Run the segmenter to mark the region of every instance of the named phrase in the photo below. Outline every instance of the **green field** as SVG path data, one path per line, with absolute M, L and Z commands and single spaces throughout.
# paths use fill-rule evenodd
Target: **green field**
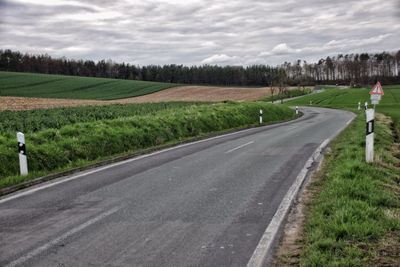
M 321 93 L 317 93 L 286 102 L 287 105 L 309 105 L 311 100 L 312 105 L 317 106 L 337 108 L 342 108 L 356 110 L 357 108 L 358 102 L 361 102 L 361 107 L 362 109 L 365 101 L 370 102 L 370 97 L 369 93 L 370 89 L 364 88 L 359 88 L 355 89 L 327 89 Z M 376 105 L 376 111 L 386 114 L 390 116 L 399 123 L 400 119 L 400 85 L 394 85 L 390 86 L 383 86 L 385 94 L 382 98 L 379 105 Z
M 80 99 L 89 99 L 108 100 L 125 98 L 138 96 L 152 93 L 172 87 L 177 86 L 177 84 L 141 81 L 98 78 L 39 74 L 8 72 L 0 72 L 0 96 L 11 96 L 32 97 L 55 98 Z
M 375 163 L 369 165 L 365 161 L 365 117 L 363 109 L 358 113 L 357 107 L 359 101 L 363 103 L 369 100 L 369 89 L 327 89 L 323 92 L 310 95 L 287 102 L 287 105 L 308 105 L 312 100 L 312 105 L 326 107 L 350 109 L 358 114 L 356 120 L 331 144 L 331 152 L 326 155 L 325 164 L 320 172 L 316 176 L 310 186 L 313 195 L 307 204 L 305 229 L 302 238 L 302 251 L 299 256 L 288 254 L 280 259 L 282 264 L 295 261 L 301 266 L 399 266 L 400 240 L 400 200 L 399 196 L 400 188 L 400 142 L 398 133 L 400 128 L 400 86 L 383 86 L 385 93 L 381 102 L 377 107 L 377 112 L 385 114 L 393 118 L 397 123 L 397 129 L 386 119 L 378 115 L 375 130 Z

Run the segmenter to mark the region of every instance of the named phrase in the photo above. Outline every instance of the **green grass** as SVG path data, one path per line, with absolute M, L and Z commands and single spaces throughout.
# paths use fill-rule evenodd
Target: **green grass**
M 66 121 L 59 125 L 54 126 L 51 122 L 46 122 L 46 118 L 40 116 L 46 113 L 39 113 L 38 125 L 46 124 L 53 128 L 34 127 L 29 123 L 25 124 L 28 163 L 31 175 L 27 177 L 16 176 L 19 170 L 15 142 L 15 130 L 12 123 L 3 127 L 8 130 L 0 136 L 0 187 L 8 186 L 29 179 L 46 174 L 75 167 L 81 166 L 118 155 L 129 154 L 148 148 L 174 143 L 194 137 L 204 136 L 212 132 L 218 132 L 257 125 L 259 109 L 261 108 L 265 110 L 266 123 L 290 119 L 295 117 L 293 110 L 283 106 L 278 106 L 261 102 L 239 103 L 230 102 L 226 103 L 195 105 L 183 105 L 175 107 L 163 108 L 157 111 L 145 112 L 139 115 L 124 115 L 109 119 L 102 118 L 98 120 L 87 119 L 84 114 L 72 124 L 68 123 L 73 115 L 67 115 Z M 49 121 L 59 118 L 63 120 L 64 109 L 44 111 L 49 115 Z M 96 110 L 91 115 L 97 115 Z M 113 107 L 117 109 L 125 106 Z
M 369 88 L 359 88 L 357 89 L 327 89 L 323 92 L 309 95 L 296 99 L 287 102 L 286 105 L 296 106 L 297 105 L 309 105 L 312 100 L 312 105 L 325 107 L 340 108 L 355 110 L 357 109 L 358 102 L 361 102 L 362 109 L 365 101 L 370 102 Z M 380 102 L 380 104 L 376 105 L 376 111 L 386 114 L 392 117 L 395 121 L 399 123 L 400 117 L 400 85 L 393 85 L 391 86 L 383 86 L 385 94 Z
M 57 129 L 67 125 L 83 122 L 90 122 L 94 121 L 115 119 L 125 117 L 141 115 L 147 115 L 154 114 L 163 110 L 173 109 L 195 105 L 204 105 L 207 103 L 173 102 L 167 102 L 163 103 L 149 103 L 135 104 L 117 105 L 95 106 L 87 106 L 64 108 L 56 108 L 48 110 L 7 111 L 0 112 L 0 132 L 3 135 L 7 134 L 14 135 L 17 130 L 25 133 L 31 133 L 50 128 Z
M 385 189 L 389 186 L 398 188 L 400 170 L 393 167 L 388 167 L 377 164 L 366 164 L 364 158 L 365 135 L 364 137 L 365 125 L 364 116 L 358 116 L 355 121 L 332 145 L 332 153 L 326 157 L 326 165 L 322 178 L 312 185 L 322 191 L 311 204 L 310 211 L 305 228 L 305 246 L 301 259 L 301 266 L 367 266 L 374 259 L 380 241 L 392 233 L 396 233 L 399 238 L 400 222 L 399 218 L 388 216 L 390 210 L 399 213 L 400 203 L 398 197 L 395 192 Z M 376 157 L 386 163 L 399 162 L 390 154 L 392 143 L 391 131 L 388 126 L 378 122 L 376 129 Z
M 304 248 L 300 258 L 300 266 L 377 266 L 383 262 L 399 262 L 396 256 L 385 256 L 379 255 L 379 251 L 385 250 L 390 238 L 395 238 L 397 245 L 400 240 L 400 206 L 399 193 L 400 173 L 399 146 L 395 131 L 399 131 L 400 109 L 400 86 L 384 86 L 385 94 L 377 108 L 377 112 L 383 113 L 393 118 L 397 123 L 395 129 L 384 119 L 377 120 L 375 132 L 375 163 L 371 164 L 365 163 L 365 116 L 363 111 L 357 112 L 357 102 L 363 103 L 369 100 L 369 89 L 328 89 L 321 93 L 310 95 L 287 102 L 286 105 L 309 105 L 310 99 L 313 105 L 325 107 L 349 109 L 358 113 L 357 118 L 331 145 L 332 152 L 326 156 L 325 166 L 316 181 L 311 186 L 317 193 L 309 206 L 305 227 L 304 238 Z
M 55 98 L 80 99 L 92 99 L 105 100 L 118 99 L 143 95 L 152 93 L 172 87 L 177 86 L 177 84 L 141 81 L 113 79 L 71 76 L 38 74 L 9 72 L 0 72 L 0 96 L 11 96 L 32 97 Z

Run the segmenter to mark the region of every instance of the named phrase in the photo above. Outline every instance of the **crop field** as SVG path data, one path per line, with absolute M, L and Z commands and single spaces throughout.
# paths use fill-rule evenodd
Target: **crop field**
M 183 102 L 200 102 L 238 101 L 259 100 L 271 94 L 270 88 L 223 87 L 215 86 L 178 86 L 177 84 L 159 83 L 140 81 L 110 79 L 67 76 L 23 73 L 7 72 L 0 72 L 0 111 L 5 110 L 20 110 L 43 109 L 62 107 L 71 107 L 93 105 L 127 104 L 136 103 Z
M 0 97 L 0 111 L 5 110 L 15 111 L 20 110 L 45 109 L 61 107 L 70 107 L 94 105 L 103 105 L 121 104 L 144 103 L 177 102 L 209 102 L 232 101 L 245 101 L 258 100 L 270 95 L 270 88 L 235 88 L 223 87 L 189 86 L 178 86 L 180 87 L 169 88 L 161 91 L 146 95 L 122 99 L 108 100 L 70 99 L 46 98 L 16 97 L 6 96 Z
M 326 107 L 340 108 L 353 109 L 353 110 L 357 109 L 358 102 L 361 102 L 361 108 L 364 108 L 364 102 L 370 102 L 369 88 L 358 88 L 356 89 L 327 89 L 320 93 L 313 94 L 287 102 L 287 105 L 310 105 L 310 100 L 312 105 Z M 389 115 L 398 123 L 400 123 L 400 85 L 393 85 L 391 86 L 383 86 L 385 94 L 380 102 L 380 104 L 376 105 L 376 111 Z
M 152 93 L 172 87 L 177 86 L 177 84 L 127 80 L 108 79 L 104 78 L 81 77 L 57 75 L 35 74 L 28 73 L 0 72 L 0 96 L 18 96 L 29 97 L 52 98 L 81 99 L 91 99 L 106 100 L 126 98 L 144 95 Z

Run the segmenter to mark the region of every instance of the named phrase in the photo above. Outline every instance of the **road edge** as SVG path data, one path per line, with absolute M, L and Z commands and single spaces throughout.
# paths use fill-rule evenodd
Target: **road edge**
M 323 159 L 325 150 L 332 140 L 336 138 L 357 116 L 351 112 L 353 116 L 345 125 L 331 136 L 323 141 L 309 158 L 282 200 L 277 210 L 263 234 L 250 259 L 247 264 L 247 267 L 260 267 L 265 266 L 271 263 L 275 255 L 275 249 L 280 237 L 288 215 L 293 204 L 306 180 L 317 168 L 312 168 L 315 164 L 319 164 Z

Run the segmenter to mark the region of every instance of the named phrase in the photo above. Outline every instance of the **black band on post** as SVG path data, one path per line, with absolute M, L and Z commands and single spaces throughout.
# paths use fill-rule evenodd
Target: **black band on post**
M 370 120 L 372 121 L 368 121 L 366 124 L 366 135 L 368 135 L 372 133 L 374 133 L 374 120 Z
M 24 155 L 26 155 L 26 149 L 25 144 L 18 142 L 18 153 Z

